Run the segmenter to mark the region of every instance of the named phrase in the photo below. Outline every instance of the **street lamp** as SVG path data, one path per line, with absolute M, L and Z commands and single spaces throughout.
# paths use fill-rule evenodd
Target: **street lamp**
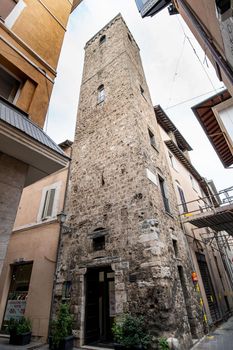
M 70 225 L 66 225 L 64 224 L 66 220 L 67 214 L 62 211 L 58 214 L 57 215 L 57 220 L 61 227 L 61 231 L 63 234 L 72 233 L 72 227 Z

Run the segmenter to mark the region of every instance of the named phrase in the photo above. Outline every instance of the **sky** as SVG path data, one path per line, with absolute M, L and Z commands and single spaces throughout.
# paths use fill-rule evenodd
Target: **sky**
M 74 135 L 84 57 L 84 47 L 86 42 L 120 12 L 139 46 L 143 65 L 153 104 L 161 106 L 194 150 L 190 152 L 192 162 L 201 175 L 209 179 L 213 179 L 218 190 L 233 186 L 233 176 L 232 169 L 225 169 L 215 152 L 192 111 L 191 107 L 220 91 L 224 88 L 224 84 L 219 81 L 211 64 L 207 59 L 204 52 L 199 45 L 180 16 L 180 15 L 169 16 L 167 8 L 155 16 L 142 19 L 138 11 L 134 0 L 84 0 L 70 16 L 58 67 L 58 73 L 52 95 L 45 126 L 45 130 L 53 140 L 59 143 L 67 139 L 74 140 Z

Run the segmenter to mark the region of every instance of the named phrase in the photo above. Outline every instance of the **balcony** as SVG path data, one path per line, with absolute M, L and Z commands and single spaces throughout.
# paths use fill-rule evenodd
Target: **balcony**
M 189 222 L 198 228 L 208 227 L 217 232 L 222 231 L 226 231 L 229 235 L 233 236 L 233 186 L 223 190 L 215 194 L 192 201 L 186 203 L 187 211 L 181 214 L 181 218 L 183 223 Z M 217 201 L 220 205 L 216 206 Z M 179 205 L 182 206 L 183 204 Z
M 0 152 L 12 157 L 29 165 L 29 168 L 25 186 L 29 185 L 38 180 L 68 165 L 69 159 L 54 141 L 52 141 L 48 135 L 39 127 L 31 121 L 29 116 L 14 105 L 0 96 Z

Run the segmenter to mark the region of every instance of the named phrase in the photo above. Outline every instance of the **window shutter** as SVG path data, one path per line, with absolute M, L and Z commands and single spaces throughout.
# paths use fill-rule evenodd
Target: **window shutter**
M 53 208 L 55 193 L 55 189 L 51 189 L 46 192 L 44 204 L 42 215 L 42 219 L 45 219 L 52 216 Z

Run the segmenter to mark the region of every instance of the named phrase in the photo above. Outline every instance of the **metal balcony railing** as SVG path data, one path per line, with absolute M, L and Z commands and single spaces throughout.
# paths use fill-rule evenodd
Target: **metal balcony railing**
M 180 215 L 183 220 L 185 220 L 190 217 L 195 215 L 202 214 L 207 214 L 213 212 L 213 213 L 219 211 L 219 209 L 224 209 L 224 207 L 228 208 L 228 206 L 232 204 L 233 207 L 233 186 L 230 187 L 222 190 L 217 193 L 211 194 L 210 192 L 209 196 L 202 197 L 188 202 L 181 203 L 178 205 L 180 209 Z

